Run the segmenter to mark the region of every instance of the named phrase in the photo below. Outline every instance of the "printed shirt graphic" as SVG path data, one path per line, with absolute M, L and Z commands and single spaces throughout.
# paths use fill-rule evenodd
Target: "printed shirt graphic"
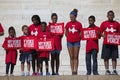
M 67 23 L 65 27 L 66 30 L 68 30 L 67 39 L 68 42 L 79 42 L 80 40 L 80 34 L 82 27 L 81 23 L 77 21 L 75 22 L 71 22 L 71 21 Z
M 104 21 L 101 25 L 100 28 L 101 32 L 105 32 L 104 33 L 106 32 L 115 33 L 120 33 L 120 24 L 116 21 L 111 22 L 107 20 L 108 21 Z M 105 44 L 105 41 L 104 42 Z

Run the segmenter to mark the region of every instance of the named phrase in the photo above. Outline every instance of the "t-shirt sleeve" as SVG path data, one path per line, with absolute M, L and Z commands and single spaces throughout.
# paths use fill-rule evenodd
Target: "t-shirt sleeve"
M 0 32 L 4 32 L 4 30 L 0 22 Z

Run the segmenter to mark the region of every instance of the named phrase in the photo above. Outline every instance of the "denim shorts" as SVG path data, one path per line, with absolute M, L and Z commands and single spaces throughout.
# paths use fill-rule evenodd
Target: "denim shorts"
M 50 54 L 58 53 L 56 54 L 60 54 L 61 50 L 54 50 L 50 52 L 52 53 Z
M 80 42 L 67 42 L 67 47 L 80 47 Z

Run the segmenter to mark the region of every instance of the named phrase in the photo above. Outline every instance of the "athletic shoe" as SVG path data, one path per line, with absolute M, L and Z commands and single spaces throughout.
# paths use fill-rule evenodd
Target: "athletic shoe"
M 111 73 L 108 69 L 105 73 L 107 75 L 111 75 Z
M 117 71 L 115 69 L 112 73 L 112 75 L 118 75 Z
M 39 76 L 43 76 L 43 72 L 41 72 L 40 71 Z
M 46 76 L 50 76 L 50 73 L 48 72 L 46 72 Z

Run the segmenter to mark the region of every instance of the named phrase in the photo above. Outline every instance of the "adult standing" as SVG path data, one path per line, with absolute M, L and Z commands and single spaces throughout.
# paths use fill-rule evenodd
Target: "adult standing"
M 76 9 L 74 9 L 74 10 L 70 12 L 70 20 L 72 20 L 68 22 L 65 27 L 65 33 L 67 40 L 67 46 L 70 58 L 70 62 L 72 73 L 72 75 L 77 75 L 77 72 L 79 63 L 78 59 L 79 61 L 79 57 L 80 43 L 80 39 L 81 41 L 80 37 L 80 33 L 82 28 L 82 24 L 78 21 L 76 20 L 77 16 L 77 14 L 78 10 Z

